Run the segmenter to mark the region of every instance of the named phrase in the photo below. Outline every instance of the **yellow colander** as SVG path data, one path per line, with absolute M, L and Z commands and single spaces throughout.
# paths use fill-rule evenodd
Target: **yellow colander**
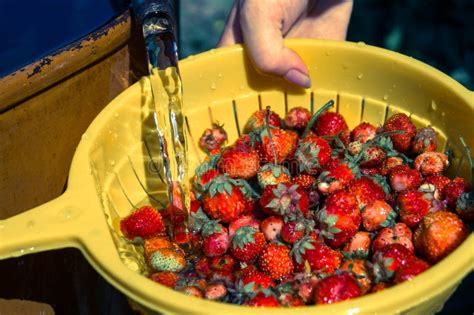
M 285 309 L 260 309 L 213 302 L 187 296 L 155 283 L 140 274 L 142 264 L 139 251 L 119 237 L 118 220 L 129 213 L 131 205 L 150 201 L 146 191 L 155 198 L 163 197 L 164 188 L 155 168 L 160 161 L 151 159 L 158 156 L 151 112 L 149 81 L 142 80 L 125 91 L 105 108 L 90 126 L 80 142 L 72 163 L 67 191 L 57 199 L 19 215 L 0 222 L 0 259 L 64 247 L 78 247 L 97 271 L 114 286 L 138 303 L 152 310 L 168 313 L 273 314 L 349 314 L 428 313 L 439 310 L 464 276 L 472 270 L 474 263 L 474 239 L 472 235 L 449 256 L 413 280 L 376 293 L 337 304 Z M 180 64 L 185 90 L 185 116 L 190 129 L 188 134 L 191 171 L 204 156 L 196 150 L 198 137 L 214 120 L 224 124 L 231 141 L 236 140 L 251 112 L 268 105 L 282 116 L 294 106 L 306 106 L 314 110 L 333 98 L 337 105 L 335 109 L 345 116 L 351 128 L 364 121 L 382 125 L 385 118 L 397 112 L 407 112 L 418 127 L 432 125 L 439 132 L 441 147 L 452 151 L 454 155 L 452 170 L 468 177 L 467 164 L 461 163 L 462 149 L 457 138 L 462 134 L 470 146 L 474 148 L 474 94 L 444 74 L 414 59 L 392 52 L 358 43 L 306 40 L 292 40 L 285 43 L 297 51 L 309 67 L 314 87 L 308 90 L 297 89 L 281 80 L 256 73 L 240 45 L 216 50 L 182 60 Z

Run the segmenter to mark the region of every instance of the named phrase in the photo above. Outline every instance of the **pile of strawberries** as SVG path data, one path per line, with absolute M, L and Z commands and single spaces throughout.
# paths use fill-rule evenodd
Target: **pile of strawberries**
M 224 147 L 227 137 L 225 130 L 217 124 L 206 130 L 200 140 L 200 147 L 208 153 L 208 157 L 197 169 L 194 177 L 189 225 L 191 250 L 185 251 L 169 239 L 166 232 L 169 216 L 166 209 L 160 212 L 148 206 L 136 210 L 121 222 L 122 233 L 130 240 L 140 239 L 152 280 L 193 296 L 236 304 L 265 307 L 292 306 L 333 303 L 371 293 L 411 279 L 445 257 L 459 245 L 470 233 L 462 219 L 474 220 L 473 194 L 464 178 L 450 179 L 442 175 L 450 163 L 447 155 L 437 151 L 437 133 L 430 127 L 417 129 L 406 114 L 397 114 L 389 118 L 381 128 L 364 121 L 351 131 L 342 115 L 326 110 L 333 105 L 332 100 L 313 115 L 303 107 L 292 108 L 283 119 L 269 108 L 255 112 L 245 126 L 245 133 L 230 146 Z

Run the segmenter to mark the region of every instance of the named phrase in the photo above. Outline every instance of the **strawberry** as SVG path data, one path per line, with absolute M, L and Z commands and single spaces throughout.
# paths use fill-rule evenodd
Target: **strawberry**
M 279 216 L 269 216 L 260 223 L 260 228 L 264 235 L 267 241 L 271 241 L 277 238 L 280 234 L 284 223 L 282 218 Z
M 380 174 L 384 176 L 388 175 L 392 168 L 403 164 L 403 159 L 399 157 L 393 156 L 394 157 L 389 157 L 385 160 L 380 168 Z
M 222 283 L 212 283 L 214 284 L 210 284 L 205 288 L 204 293 L 205 298 L 209 300 L 222 300 L 227 294 L 227 290 L 226 286 Z
M 232 272 L 234 270 L 236 263 L 235 259 L 230 255 L 227 254 L 222 256 L 212 258 L 209 263 L 210 268 L 214 270 L 219 270 Z
M 120 225 L 121 231 L 126 238 L 132 240 L 138 237 L 145 239 L 157 235 L 162 234 L 166 232 L 165 226 L 161 214 L 157 210 L 150 206 L 144 206 L 134 211 L 129 215 L 120 221 Z
M 341 270 L 352 274 L 358 283 L 361 290 L 361 295 L 363 295 L 371 289 L 372 281 L 369 271 L 366 264 L 366 260 L 360 259 L 350 259 L 343 262 L 340 269 Z
M 417 258 L 417 259 L 410 260 L 407 264 L 399 268 L 399 269 L 395 274 L 393 281 L 397 284 L 405 281 L 410 280 L 417 275 L 423 272 L 429 268 L 430 266 L 428 263 L 422 260 Z
M 362 223 L 366 231 L 373 231 L 381 229 L 381 228 L 390 226 L 394 224 L 394 221 L 397 215 L 396 213 L 389 204 L 382 200 L 376 200 L 364 207 L 361 214 L 362 216 Z
M 293 294 L 287 293 L 282 293 L 279 297 L 279 304 L 285 307 L 291 307 L 304 306 L 305 304 L 303 300 L 298 296 L 294 296 Z
M 259 227 L 259 222 L 251 215 L 243 215 L 232 221 L 229 225 L 229 237 L 232 239 L 236 231 L 242 227 L 247 226 L 252 227 L 258 229 Z
M 293 179 L 292 183 L 298 185 L 304 189 L 307 194 L 309 202 L 309 206 L 310 208 L 314 208 L 319 204 L 320 198 L 317 187 L 317 179 L 314 177 L 310 175 L 306 174 L 300 174 L 293 178 Z
M 280 305 L 279 301 L 277 299 L 274 295 L 268 295 L 268 296 L 261 292 L 254 297 L 245 303 L 245 305 L 257 307 L 279 307 Z
M 265 236 L 256 228 L 245 226 L 240 228 L 236 231 L 232 240 L 231 252 L 234 257 L 240 261 L 249 263 L 253 261 L 260 253 L 263 249 L 266 243 Z
M 400 165 L 392 168 L 389 173 L 389 179 L 390 185 L 393 190 L 397 192 L 401 192 L 409 190 L 416 190 L 421 183 L 422 178 L 420 174 L 417 170 L 411 169 L 406 165 Z
M 377 200 L 385 200 L 385 193 L 382 187 L 377 183 L 369 177 L 364 176 L 358 179 L 355 179 L 349 183 L 348 188 L 349 192 L 350 192 L 356 197 L 358 204 L 360 208 L 365 206 Z
M 257 150 L 250 148 L 242 148 L 242 146 L 232 146 L 234 147 L 229 147 L 224 150 L 219 161 L 218 166 L 221 172 L 227 174 L 233 178 L 239 178 L 248 179 L 254 177 L 257 173 L 260 166 L 260 159 Z
M 415 154 L 421 154 L 427 152 L 436 151 L 437 147 L 437 136 L 435 130 L 430 126 L 425 128 L 421 128 L 417 130 L 414 138 L 412 141 L 411 146 L 412 152 Z
M 399 194 L 397 200 L 397 205 L 399 209 L 400 216 L 400 220 L 406 224 L 411 228 L 415 228 L 423 218 L 425 216 L 429 213 L 431 207 L 432 201 L 430 198 L 427 198 L 426 194 L 420 191 L 406 191 Z
M 260 136 L 262 144 L 262 153 L 264 161 L 271 162 L 277 164 L 281 164 L 287 159 L 291 158 L 295 152 L 297 146 L 298 134 L 292 131 L 288 130 L 279 129 L 271 128 L 265 128 L 260 132 Z
M 442 193 L 442 194 L 444 198 L 447 202 L 447 204 L 450 209 L 454 209 L 456 208 L 456 204 L 459 198 L 464 193 L 468 191 L 469 187 L 469 186 L 466 180 L 460 177 L 456 177 L 443 188 Z
M 390 287 L 392 284 L 388 282 L 377 282 L 379 283 L 375 283 L 375 284 L 370 291 L 370 293 L 374 293 L 379 292 L 385 290 L 385 289 Z
M 290 217 L 295 217 L 300 213 L 306 216 L 309 212 L 309 201 L 304 189 L 296 185 L 289 186 L 281 183 L 276 186 L 266 186 L 259 202 L 264 212 L 270 215 L 278 215 Z
M 365 122 L 363 122 L 357 126 L 351 131 L 350 136 L 352 141 L 356 141 L 362 144 L 367 142 L 368 141 L 374 139 L 377 133 L 377 128 L 373 125 L 369 123 Z
M 253 291 L 261 290 L 262 289 L 266 289 L 270 287 L 274 287 L 275 285 L 273 279 L 266 274 L 262 272 L 258 271 L 255 271 L 255 272 L 248 275 L 243 276 L 242 279 L 242 284 L 245 286 L 250 283 L 254 283 Z
M 212 179 L 212 180 L 209 184 L 208 190 L 205 195 L 202 201 L 202 206 L 205 212 L 213 219 L 220 220 L 225 223 L 228 223 L 237 218 L 245 209 L 246 205 L 246 201 L 241 189 L 237 186 L 237 182 L 225 175 L 221 175 Z
M 210 258 L 224 255 L 230 247 L 230 241 L 228 233 L 226 228 L 219 224 L 218 224 L 215 229 L 203 232 L 203 241 L 202 248 L 205 255 Z
M 354 156 L 358 156 L 362 151 L 362 150 L 364 147 L 362 143 L 358 141 L 351 141 L 346 147 L 347 152 L 351 155 Z
M 176 286 L 178 279 L 178 275 L 173 272 L 165 271 L 163 272 L 157 272 L 150 275 L 150 279 L 154 281 L 170 288 L 174 288 Z
M 298 270 L 303 271 L 308 266 L 312 272 L 334 273 L 338 269 L 341 263 L 342 257 L 341 253 L 333 249 L 321 242 L 313 240 L 307 237 L 305 237 L 293 245 L 292 254 L 296 261 Z
M 324 208 L 319 211 L 318 216 L 318 220 L 320 224 L 321 233 L 328 245 L 334 248 L 338 248 L 348 242 L 356 232 L 361 222 L 361 218 L 360 213 L 355 196 L 347 191 L 338 191 L 327 198 Z
M 386 158 L 386 153 L 381 147 L 373 145 L 370 145 L 363 147 L 361 151 L 361 159 L 359 163 L 360 167 L 377 167 L 383 163 Z
M 430 184 L 435 186 L 438 193 L 441 194 L 444 188 L 451 180 L 447 177 L 442 175 L 437 174 L 435 175 L 431 175 L 425 178 L 423 184 Z
M 387 227 L 379 231 L 372 244 L 372 251 L 375 252 L 379 251 L 387 245 L 392 244 L 399 244 L 403 246 L 409 250 L 409 252 L 414 253 L 414 248 L 412 240 L 412 233 L 410 229 L 406 224 L 402 223 L 397 223 L 392 227 Z
M 259 110 L 253 113 L 252 115 L 248 120 L 244 128 L 244 133 L 249 133 L 258 130 L 266 125 L 270 127 L 280 128 L 281 124 L 281 119 L 278 114 L 268 109 L 262 109 L 264 110 Z
M 431 213 L 424 217 L 414 234 L 414 243 L 417 251 L 425 256 L 430 263 L 435 263 L 442 259 L 455 249 L 469 235 L 469 231 L 461 219 L 454 213 L 446 211 L 440 211 Z
M 203 298 L 203 294 L 201 290 L 198 287 L 194 286 L 187 286 L 182 289 L 182 292 L 187 295 L 199 298 Z
M 411 252 L 405 247 L 400 244 L 390 244 L 383 247 L 379 250 L 374 253 L 373 258 L 373 268 L 372 272 L 375 278 L 375 282 L 382 282 L 390 280 L 394 277 L 396 272 L 402 267 L 406 265 L 410 260 L 417 259 L 412 252 Z
M 400 131 L 400 134 L 394 134 L 390 135 L 394 148 L 399 152 L 403 153 L 407 152 L 410 147 L 412 139 L 413 139 L 416 133 L 416 128 L 409 117 L 406 114 L 400 113 L 392 116 L 387 120 L 383 126 L 384 132 L 395 132 Z
M 166 248 L 176 248 L 177 245 L 171 242 L 167 236 L 158 236 L 150 238 L 144 240 L 144 245 L 143 243 L 145 257 L 149 257 L 152 253 L 158 250 Z
M 183 251 L 179 249 L 173 248 L 164 248 L 157 250 L 150 254 L 147 260 L 149 266 L 154 270 L 159 272 L 163 271 L 178 272 L 184 269 L 186 263 Z
M 371 245 L 371 237 L 369 233 L 364 231 L 358 231 L 350 240 L 348 243 L 346 243 L 343 249 L 343 253 L 344 257 L 351 259 L 367 259 Z
M 330 194 L 345 188 L 354 178 L 354 174 L 349 166 L 345 163 L 335 159 L 328 162 L 321 173 L 318 178 L 318 188 L 321 193 L 326 194 Z
M 212 283 L 221 282 L 225 284 L 229 287 L 233 286 L 236 280 L 236 277 L 234 273 L 230 271 L 222 270 L 214 270 L 208 277 L 208 281 Z
M 328 142 L 324 139 L 315 135 L 314 133 L 309 133 L 298 142 L 298 146 L 295 154 L 295 158 L 298 163 L 300 172 L 306 172 L 307 174 L 314 175 L 319 172 L 320 168 L 325 166 L 329 161 L 331 157 L 331 148 Z
M 301 239 L 305 234 L 306 228 L 304 224 L 302 222 L 298 221 L 291 221 L 284 223 L 284 224 L 281 231 L 281 236 L 282 240 L 289 244 L 292 244 Z
M 209 259 L 207 257 L 203 256 L 201 257 L 200 257 L 194 262 L 194 266 L 197 273 L 200 277 L 206 277 L 211 274 L 212 271 L 209 263 Z M 216 257 L 219 259 L 220 259 L 220 257 Z
M 320 281 L 316 284 L 315 291 L 315 300 L 316 304 L 330 304 L 357 297 L 361 295 L 361 290 L 356 280 L 351 274 L 347 273 L 340 273 L 342 274 L 333 275 L 325 278 Z
M 290 173 L 287 168 L 281 165 L 269 163 L 263 166 L 258 170 L 257 177 L 260 187 L 264 188 L 269 185 L 276 185 L 280 183 L 284 183 L 285 184 L 290 182 L 291 178 Z
M 212 168 L 205 171 L 202 174 L 198 175 L 197 173 L 194 181 L 194 185 L 198 191 L 202 192 L 203 190 L 204 192 L 206 187 L 213 179 L 222 174 L 216 169 Z
M 446 154 L 438 152 L 424 152 L 416 157 L 414 163 L 415 168 L 424 176 L 439 174 L 443 172 L 447 168 L 449 164 L 448 158 Z
M 273 279 L 280 279 L 292 273 L 294 268 L 293 262 L 290 256 L 290 250 L 284 245 L 273 243 L 268 243 L 265 247 L 261 253 L 258 262 L 260 269 L 269 275 Z
M 298 130 L 302 130 L 306 127 L 309 122 L 311 118 L 311 114 L 310 111 L 305 108 L 301 107 L 295 107 L 290 110 L 286 115 L 284 119 L 284 123 L 287 128 L 292 129 Z
M 227 134 L 222 125 L 217 124 L 213 123 L 211 128 L 205 130 L 199 140 L 199 145 L 202 150 L 211 154 L 218 153 L 223 144 L 227 141 Z
M 314 289 L 316 285 L 319 280 L 316 276 L 310 276 L 302 281 L 295 289 L 297 289 L 297 294 L 300 299 L 305 303 L 309 303 L 313 302 L 314 294 Z
M 314 125 L 314 130 L 318 136 L 339 136 L 339 137 L 343 143 L 348 144 L 350 139 L 350 132 L 347 124 L 344 118 L 341 114 L 334 112 L 328 112 L 326 111 L 321 114 L 316 121 Z

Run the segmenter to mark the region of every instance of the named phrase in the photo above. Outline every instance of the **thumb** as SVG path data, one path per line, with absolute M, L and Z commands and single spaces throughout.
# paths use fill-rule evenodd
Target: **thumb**
M 283 12 L 273 6 L 272 11 L 268 11 L 269 7 L 256 7 L 248 8 L 244 5 L 241 12 L 240 19 L 242 34 L 244 42 L 247 47 L 250 57 L 258 70 L 265 73 L 281 76 L 287 80 L 302 87 L 307 88 L 311 87 L 311 82 L 306 65 L 299 55 L 294 51 L 284 46 L 283 41 L 282 26 Z

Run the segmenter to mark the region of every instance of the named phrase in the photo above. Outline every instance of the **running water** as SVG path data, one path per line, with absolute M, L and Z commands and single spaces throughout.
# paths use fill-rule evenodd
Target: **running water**
M 154 115 L 163 163 L 163 169 L 168 190 L 170 217 L 172 224 L 172 237 L 175 242 L 182 244 L 187 243 L 188 237 L 187 220 L 190 201 L 189 192 L 189 181 L 187 177 L 187 155 L 186 132 L 182 107 L 183 96 L 181 79 L 178 64 L 177 44 L 170 19 L 165 15 L 156 14 L 145 18 L 142 25 L 148 57 L 149 75 L 155 111 Z

